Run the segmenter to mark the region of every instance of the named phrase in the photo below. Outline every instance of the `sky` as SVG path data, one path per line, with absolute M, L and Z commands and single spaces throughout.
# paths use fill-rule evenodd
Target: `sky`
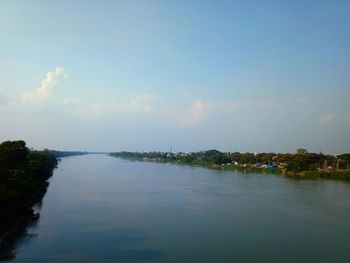
M 37 149 L 104 151 L 170 151 L 194 151 L 216 149 L 223 151 L 280 152 L 293 152 L 302 147 L 314 152 L 341 153 L 350 152 L 350 1 L 299 0 L 281 1 L 181 1 L 160 0 L 94 1 L 33 1 L 0 0 L 0 141 L 22 139 L 26 141 L 28 146 Z

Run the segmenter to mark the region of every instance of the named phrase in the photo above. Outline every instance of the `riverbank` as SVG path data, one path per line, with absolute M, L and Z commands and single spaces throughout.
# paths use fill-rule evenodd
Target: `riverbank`
M 22 228 L 32 220 L 34 213 L 33 206 L 37 203 L 41 201 L 45 194 L 49 185 L 48 181 L 51 176 L 54 169 L 58 163 L 56 157 L 49 151 L 37 151 L 28 149 L 24 141 L 8 141 L 0 144 L 0 210 L 1 214 L 0 221 L 0 259 L 5 259 L 10 258 L 14 255 L 11 254 L 13 241 L 19 228 Z
M 343 180 L 350 181 L 350 172 L 348 171 L 328 171 L 318 170 L 316 171 L 305 171 L 295 174 L 286 174 L 286 176 L 293 177 L 303 178 L 308 179 L 320 179 L 339 180 Z
M 292 178 L 307 179 L 318 179 L 339 180 L 343 180 L 350 181 L 350 171 L 343 170 L 339 171 L 333 170 L 330 171 L 326 170 L 298 171 L 297 172 L 287 171 L 286 169 L 278 167 L 268 167 L 267 165 L 258 167 L 254 165 L 238 165 L 231 163 L 219 164 L 215 164 L 204 162 L 192 162 L 190 163 L 179 160 L 164 159 L 156 158 L 147 158 L 115 156 L 111 153 L 110 156 L 134 161 L 154 162 L 161 163 L 169 163 L 179 165 L 192 166 L 218 170 L 235 171 L 246 173 L 273 174 L 281 175 Z
M 337 181 L 287 179 L 283 176 L 273 175 L 226 172 L 202 168 L 192 168 L 180 165 L 164 164 L 145 162 L 134 162 L 102 155 L 86 155 L 63 159 L 55 171 L 41 210 L 42 217 L 35 228 L 30 227 L 28 232 L 24 232 L 25 237 L 15 244 L 16 259 L 12 262 L 102 262 L 127 262 L 134 263 L 143 262 L 162 263 L 166 261 L 191 263 L 197 261 L 202 263 L 217 262 L 224 263 L 254 261 L 266 263 L 275 262 L 307 262 L 330 263 L 334 257 L 340 263 L 348 263 L 350 256 L 347 249 L 349 243 L 350 197 L 349 184 Z M 255 252 L 252 258 L 252 250 L 262 251 L 263 255 Z M 250 237 L 243 240 L 242 236 Z

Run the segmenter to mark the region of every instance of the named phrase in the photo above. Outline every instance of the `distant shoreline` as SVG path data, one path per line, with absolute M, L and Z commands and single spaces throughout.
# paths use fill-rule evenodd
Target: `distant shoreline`
M 250 163 L 239 163 L 235 160 L 229 159 L 231 153 L 222 153 L 215 150 L 202 152 L 173 154 L 157 152 L 142 153 L 124 152 L 109 153 L 110 156 L 128 160 L 139 161 L 163 163 L 169 163 L 179 165 L 187 165 L 219 170 L 234 171 L 270 174 L 276 174 L 283 175 L 287 177 L 305 179 L 319 179 L 342 180 L 350 180 L 350 169 L 339 169 L 340 160 L 344 163 L 348 160 L 337 159 L 333 160 L 334 156 L 310 153 L 298 154 L 283 154 L 291 158 L 282 162 L 278 162 L 277 154 L 269 153 L 265 153 L 259 154 L 265 159 L 269 154 L 271 161 L 267 157 L 267 161 L 263 163 L 250 160 Z M 326 164 L 333 164 L 333 166 L 327 166 L 323 169 L 317 167 L 320 163 L 320 166 Z M 281 161 L 286 156 L 279 156 Z M 344 156 L 349 157 L 346 153 Z M 276 160 L 273 163 L 272 159 Z

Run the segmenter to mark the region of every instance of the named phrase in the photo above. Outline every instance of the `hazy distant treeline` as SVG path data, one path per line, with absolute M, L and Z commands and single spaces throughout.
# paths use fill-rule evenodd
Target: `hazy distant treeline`
M 350 162 L 350 154 L 334 155 L 319 153 L 310 153 L 304 149 L 298 149 L 296 153 L 257 153 L 223 152 L 213 150 L 187 153 L 185 152 L 172 153 L 166 152 L 119 152 L 111 153 L 112 156 L 130 159 L 141 160 L 148 160 L 174 162 L 186 164 L 213 165 L 231 165 L 239 167 L 266 167 L 283 169 L 290 172 L 314 171 L 320 169 L 337 170 L 344 169 L 344 170 L 348 169 Z
M 83 151 L 84 152 L 80 151 L 62 151 L 50 150 L 51 153 L 57 158 L 66 157 L 68 156 L 83 155 L 87 154 L 89 152 Z

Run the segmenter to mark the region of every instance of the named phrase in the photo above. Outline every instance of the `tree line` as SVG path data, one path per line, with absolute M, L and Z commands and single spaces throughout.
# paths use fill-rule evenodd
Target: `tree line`
M 48 180 L 57 164 L 57 160 L 54 154 L 48 150 L 42 151 L 38 151 L 27 149 L 25 141 L 6 141 L 0 144 L 0 232 L 0 244 L 1 252 L 3 253 L 5 234 L 20 221 L 29 218 L 33 215 L 33 211 L 32 206 L 41 200 L 45 193 L 49 184 Z
M 217 150 L 213 150 L 194 152 L 180 152 L 176 153 L 164 152 L 128 152 L 124 151 L 111 153 L 112 156 L 130 159 L 139 160 L 174 162 L 186 164 L 223 166 L 228 165 L 228 166 L 254 168 L 263 168 L 267 167 L 273 169 L 280 169 L 287 172 L 299 173 L 304 171 L 335 170 L 348 170 L 350 163 L 350 154 L 332 155 L 320 153 L 310 153 L 306 150 L 302 148 L 295 153 L 255 153 L 247 152 L 243 153 L 239 152 L 221 152 Z

